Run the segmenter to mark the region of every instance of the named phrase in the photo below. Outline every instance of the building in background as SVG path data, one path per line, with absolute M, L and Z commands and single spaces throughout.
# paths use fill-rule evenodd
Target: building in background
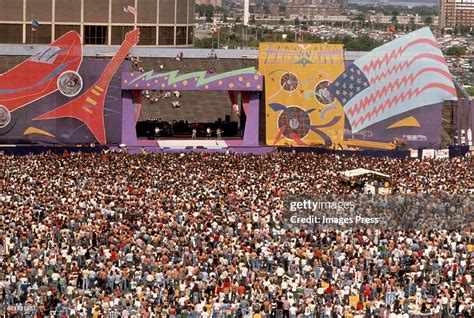
M 141 37 L 138 45 L 149 46 L 193 46 L 194 27 L 195 0 L 128 0 L 127 5 L 136 9 L 136 14 L 124 12 L 123 7 L 125 1 L 111 0 L 1 0 L 0 19 L 0 43 L 48 44 L 69 31 L 73 30 L 79 32 L 85 45 L 119 45 L 127 32 L 135 27 L 141 27 Z M 40 26 L 34 32 L 31 25 L 33 19 L 39 22 Z
M 397 20 L 397 24 L 404 25 L 408 25 L 412 24 L 417 25 L 422 25 L 425 23 L 425 19 L 421 16 L 417 14 L 414 15 L 412 14 L 401 13 L 396 16 Z M 372 23 L 383 24 L 392 24 L 394 23 L 393 19 L 393 15 L 385 15 L 382 13 L 375 13 L 377 14 L 372 14 L 368 16 L 368 21 Z M 432 17 L 433 21 L 437 21 L 437 17 Z
M 215 7 L 219 6 L 220 8 L 222 5 L 222 0 L 196 0 L 196 4 L 205 4 L 209 5 L 209 4 L 214 6 Z
M 316 16 L 340 16 L 342 12 L 342 4 L 340 1 L 330 0 L 297 0 L 290 4 L 286 5 L 285 11 L 285 15 L 287 18 L 304 17 L 311 19 Z
M 440 28 L 474 27 L 474 0 L 440 0 L 440 11 L 438 24 Z

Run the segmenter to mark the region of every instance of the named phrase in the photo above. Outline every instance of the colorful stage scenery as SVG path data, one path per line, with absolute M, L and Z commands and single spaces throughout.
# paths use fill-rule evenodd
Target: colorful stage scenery
M 118 144 L 121 140 L 121 128 L 122 110 L 119 68 L 124 68 L 123 62 L 131 48 L 139 41 L 139 29 L 126 33 L 125 40 L 119 50 L 111 60 L 89 60 L 83 61 L 81 40 L 77 32 L 69 32 L 47 47 L 0 77 L 0 143 L 5 144 L 39 143 L 50 144 L 87 144 L 91 143 L 108 144 Z
M 265 76 L 265 82 L 267 133 L 266 137 L 268 145 L 301 145 L 305 146 L 320 145 L 328 147 L 345 149 L 349 146 L 389 149 L 394 147 L 393 141 L 398 138 L 423 143 L 418 146 L 439 143 L 441 112 L 442 102 L 457 100 L 456 90 L 441 50 L 429 28 L 424 28 L 379 47 L 344 69 L 342 46 L 318 44 L 309 45 L 298 44 L 265 43 L 260 45 L 259 68 Z
M 423 28 L 384 45 L 365 55 L 352 63 L 344 60 L 344 51 L 342 45 L 282 43 L 261 43 L 259 57 L 259 71 L 250 67 L 219 73 L 205 70 L 185 73 L 179 70 L 132 72 L 126 57 L 132 48 L 139 40 L 139 29 L 128 32 L 123 43 L 112 59 L 83 59 L 81 40 L 76 32 L 67 33 L 47 47 L 0 76 L 0 144 L 23 144 L 66 145 L 87 144 L 114 145 L 125 144 L 130 147 L 154 146 L 156 151 L 194 149 L 235 150 L 240 147 L 272 149 L 276 146 L 307 147 L 319 147 L 329 149 L 369 149 L 392 150 L 401 144 L 406 148 L 425 148 L 440 144 L 442 106 L 458 100 L 458 93 L 439 46 L 429 28 Z M 141 94 L 142 90 L 169 91 L 227 91 L 229 107 L 246 123 L 240 140 L 200 141 L 138 140 L 135 128 L 141 107 Z M 472 128 L 472 101 L 459 113 L 469 113 L 467 127 Z M 266 108 L 260 112 L 260 105 Z
M 457 92 L 443 54 L 435 38 L 429 28 L 423 28 L 399 38 L 376 49 L 357 60 L 327 88 L 343 108 L 347 119 L 346 128 L 350 129 L 351 137 L 345 142 L 350 145 L 365 146 L 366 142 L 359 140 L 360 136 L 370 136 L 363 140 L 389 143 L 396 139 L 411 141 L 415 145 L 421 148 L 440 143 L 441 111 L 443 102 L 457 100 Z
M 267 145 L 329 146 L 342 140 L 344 129 L 344 115 L 342 107 L 335 105 L 334 101 L 327 88 L 344 70 L 344 58 L 342 45 L 279 43 L 264 43 L 260 45 L 259 64 L 259 70 L 265 77 L 266 121 L 266 141 Z
M 193 149 L 226 150 L 233 147 L 258 147 L 260 94 L 263 89 L 263 77 L 253 67 L 217 74 L 206 71 L 201 71 L 189 73 L 181 73 L 175 71 L 160 73 L 150 71 L 145 73 L 135 72 L 122 74 L 122 82 L 124 109 L 124 117 L 123 142 L 128 145 L 135 145 L 152 147 L 158 145 L 162 149 L 167 151 Z M 229 109 L 232 105 L 238 107 L 238 102 L 240 98 L 242 111 L 240 115 L 247 117 L 242 140 L 161 140 L 154 141 L 138 140 L 135 128 L 135 120 L 138 116 L 140 99 L 134 99 L 134 93 L 138 90 L 165 90 L 194 91 L 227 91 L 229 96 Z M 254 150 L 258 152 L 266 150 Z

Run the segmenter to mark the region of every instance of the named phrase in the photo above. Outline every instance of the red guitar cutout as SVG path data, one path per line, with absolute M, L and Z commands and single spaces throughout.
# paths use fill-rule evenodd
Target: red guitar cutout
M 57 108 L 34 119 L 35 120 L 42 120 L 62 118 L 75 118 L 85 123 L 91 132 L 100 144 L 106 144 L 106 138 L 104 118 L 104 105 L 108 87 L 112 78 L 131 49 L 135 45 L 139 42 L 140 29 L 136 28 L 125 35 L 125 39 L 118 51 L 112 59 L 107 65 L 99 79 L 85 92 L 80 96 L 69 102 Z

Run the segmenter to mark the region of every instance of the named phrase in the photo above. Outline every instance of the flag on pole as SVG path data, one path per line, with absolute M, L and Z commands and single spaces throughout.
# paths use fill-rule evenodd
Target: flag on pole
M 302 42 L 304 41 L 304 34 L 307 33 L 308 33 L 308 26 L 304 24 L 299 24 L 297 32 L 299 40 Z
M 212 33 L 213 35 L 217 35 L 219 31 L 220 27 L 216 22 L 214 22 L 212 28 Z
M 137 13 L 137 9 L 136 8 L 125 3 L 122 6 L 122 8 L 123 12 L 132 14 L 136 14 Z
M 394 26 L 390 26 L 388 27 L 387 28 L 387 32 L 392 33 L 396 33 L 396 30 Z
M 379 47 L 357 60 L 327 88 L 331 93 L 341 104 L 348 118 L 354 133 L 383 120 L 414 109 L 447 101 L 458 100 L 453 80 L 439 45 L 429 28 L 422 28 Z
M 34 32 L 39 28 L 40 24 L 37 20 L 33 19 L 32 20 L 31 27 L 33 32 Z

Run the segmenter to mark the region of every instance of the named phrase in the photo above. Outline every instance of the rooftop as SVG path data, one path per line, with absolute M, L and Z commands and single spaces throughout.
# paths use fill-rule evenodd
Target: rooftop
M 207 58 L 210 51 L 209 49 L 191 48 L 180 48 L 136 47 L 132 49 L 132 56 L 147 57 L 169 58 L 174 57 L 181 52 L 183 52 L 185 58 Z M 44 48 L 48 45 L 31 45 L 25 44 L 21 45 L 5 44 L 0 44 L 0 55 L 25 56 L 30 56 Z M 217 54 L 218 58 L 229 59 L 258 59 L 258 49 L 250 48 L 246 48 L 244 49 L 216 49 L 213 51 Z M 119 46 L 84 46 L 83 52 L 85 57 L 89 57 L 113 55 L 117 50 Z M 353 61 L 367 52 L 363 52 L 345 51 L 345 59 L 349 61 Z

